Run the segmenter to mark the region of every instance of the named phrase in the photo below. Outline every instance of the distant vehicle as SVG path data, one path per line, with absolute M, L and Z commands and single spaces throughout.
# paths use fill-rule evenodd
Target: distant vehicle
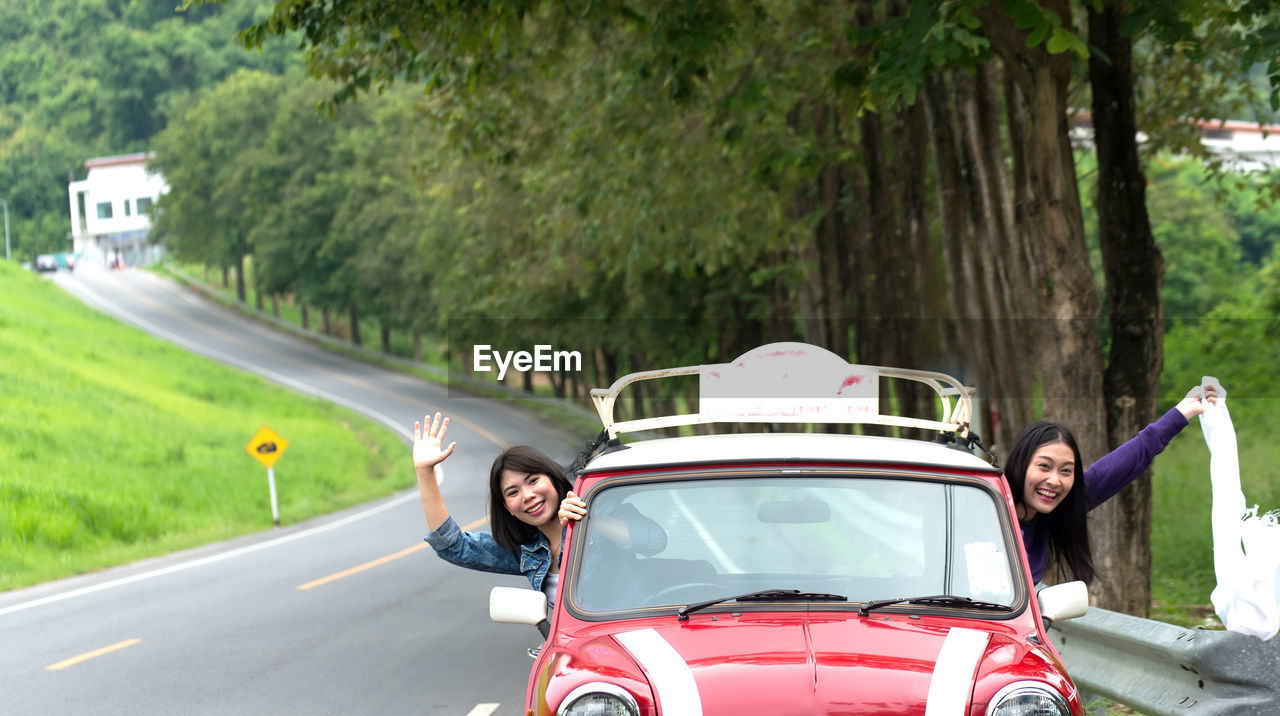
M 53 254 L 38 255 L 35 264 L 35 269 L 39 272 L 55 272 L 58 268 L 58 263 L 56 258 Z
M 490 597 L 493 621 L 537 625 L 547 636 L 530 674 L 524 713 L 540 716 L 656 716 L 770 714 L 953 714 L 967 716 L 1083 716 L 1081 698 L 1046 633 L 1049 621 L 1079 616 L 1088 608 L 1082 581 L 1037 590 L 1031 579 L 1008 487 L 999 470 L 970 450 L 977 438 L 968 430 L 975 390 L 939 373 L 850 364 L 814 345 L 788 343 L 767 345 L 726 364 L 658 370 L 628 375 L 592 396 L 611 441 L 578 473 L 575 489 L 590 505 L 583 521 L 570 524 L 556 603 L 550 609 L 542 592 L 497 586 Z M 820 433 L 720 434 L 620 442 L 619 434 L 714 422 L 870 423 L 939 431 L 938 441 Z M 699 412 L 617 422 L 612 411 L 622 388 L 636 381 L 699 374 Z M 938 393 L 941 420 L 878 414 L 877 386 L 882 378 L 923 382 Z M 666 531 L 666 547 L 650 557 L 630 554 L 601 517 L 626 509 L 646 515 Z M 716 384 L 733 388 L 731 396 L 712 391 Z
M 69 271 L 74 271 L 76 260 L 75 254 L 68 252 L 66 253 L 57 254 L 56 257 L 59 268 L 64 268 Z

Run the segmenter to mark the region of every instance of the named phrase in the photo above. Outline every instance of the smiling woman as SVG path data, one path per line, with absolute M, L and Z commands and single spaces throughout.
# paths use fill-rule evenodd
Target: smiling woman
M 1180 403 L 1133 438 L 1100 459 L 1083 472 L 1083 479 L 1076 479 L 1083 461 L 1075 439 L 1069 429 L 1057 423 L 1042 420 L 1025 427 L 1016 438 L 1005 468 L 1005 476 L 1010 485 L 1033 578 L 1040 581 L 1051 561 L 1057 561 L 1072 579 L 1091 581 L 1095 574 L 1087 527 L 1086 513 L 1116 494 L 1145 471 L 1152 461 L 1187 424 L 1190 418 L 1203 413 L 1205 404 L 1217 400 L 1215 387 L 1207 384 L 1192 389 Z
M 562 504 L 574 500 L 581 503 L 569 490 L 571 486 L 558 466 L 548 457 L 527 445 L 508 448 L 496 458 L 491 468 L 490 485 L 490 514 L 492 533 L 462 531 L 447 512 L 433 469 L 453 453 L 457 442 L 443 446 L 450 419 L 437 413 L 414 425 L 413 461 L 425 516 L 431 531 L 426 540 L 443 559 L 457 565 L 481 571 L 526 576 L 533 588 L 544 592 L 552 601 L 558 578 L 562 526 L 570 519 L 580 519 L 579 513 L 562 509 Z
M 425 516 L 432 532 L 425 538 L 441 558 L 454 564 L 481 571 L 525 576 L 535 590 L 543 592 L 550 603 L 555 601 L 558 589 L 563 530 L 570 520 L 580 520 L 586 515 L 586 504 L 569 489 L 573 487 L 559 466 L 546 455 L 528 446 L 514 446 L 501 452 L 491 466 L 489 488 L 491 533 L 464 531 L 455 523 L 445 507 L 433 468 L 451 455 L 457 443 L 442 447 L 449 421 L 438 413 L 414 425 L 413 460 Z M 637 514 L 599 514 L 594 518 L 613 542 L 648 554 L 665 547 L 665 534 L 650 520 Z

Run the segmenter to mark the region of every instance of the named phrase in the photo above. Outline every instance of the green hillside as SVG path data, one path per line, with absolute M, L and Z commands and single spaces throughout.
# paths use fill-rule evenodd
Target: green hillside
M 150 150 L 152 137 L 166 126 L 168 112 L 186 105 L 189 97 L 245 68 L 277 75 L 301 75 L 303 62 L 287 39 L 268 44 L 262 53 L 245 51 L 232 40 L 237 31 L 266 15 L 271 0 L 247 0 L 179 9 L 183 3 L 140 0 L 6 0 L 0 4 L 0 198 L 7 198 L 13 259 L 31 261 L 36 254 L 70 251 L 67 182 L 85 178 L 85 159 Z
M 282 523 L 292 523 L 412 486 L 404 444 L 384 427 L 328 403 L 290 393 L 266 381 L 194 355 L 91 310 L 47 280 L 0 261 L 0 458 L 0 590 L 28 585 L 269 528 L 272 524 L 265 470 L 243 448 L 264 423 L 288 439 L 289 448 L 275 468 Z

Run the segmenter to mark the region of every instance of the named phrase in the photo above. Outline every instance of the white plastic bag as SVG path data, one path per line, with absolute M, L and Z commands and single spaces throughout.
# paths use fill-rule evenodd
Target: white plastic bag
M 1216 403 L 1207 402 L 1200 423 L 1211 454 L 1210 467 L 1213 499 L 1211 516 L 1217 586 L 1211 594 L 1211 601 L 1218 616 L 1228 630 L 1268 640 L 1280 632 L 1280 524 L 1276 510 L 1259 516 L 1257 506 L 1247 509 L 1240 483 L 1236 436 L 1225 401 L 1226 392 L 1215 378 L 1205 376 L 1202 385 L 1214 385 L 1218 398 Z

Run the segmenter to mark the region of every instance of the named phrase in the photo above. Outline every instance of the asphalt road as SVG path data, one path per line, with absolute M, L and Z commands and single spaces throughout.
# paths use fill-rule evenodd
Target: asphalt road
M 435 714 L 465 716 L 520 713 L 531 660 L 524 651 L 541 640 L 533 628 L 490 623 L 486 599 L 491 586 L 528 586 L 523 578 L 489 575 L 458 568 L 439 560 L 421 540 L 427 528 L 414 490 L 326 517 L 179 554 L 0 595 L 0 714 Z M 586 437 L 538 423 L 497 400 L 451 397 L 443 387 L 324 350 L 293 335 L 267 328 L 147 272 L 84 269 L 52 278 L 90 306 L 199 353 L 359 411 L 409 439 L 412 421 L 438 409 L 453 416 L 449 436 L 459 447 L 447 463 L 442 488 L 451 511 L 461 525 L 480 524 L 486 513 L 487 465 L 503 444 L 534 444 L 565 462 Z M 275 469 L 280 490 L 303 476 L 289 475 L 287 453 Z M 411 471 L 406 445 L 405 470 Z

